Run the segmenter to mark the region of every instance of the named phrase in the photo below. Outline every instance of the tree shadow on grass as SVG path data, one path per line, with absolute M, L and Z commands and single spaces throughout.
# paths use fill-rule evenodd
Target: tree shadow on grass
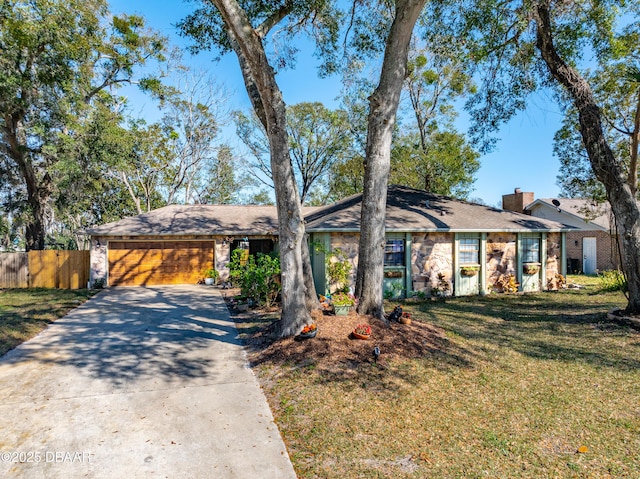
M 42 334 L 7 354 L 3 359 L 3 363 L 17 366 L 34 361 L 51 366 L 71 366 L 81 371 L 82 375 L 92 379 L 102 379 L 113 385 L 119 386 L 142 380 L 156 383 L 179 382 L 195 379 L 218 380 L 226 374 L 224 366 L 231 354 L 211 355 L 212 342 L 221 343 L 220 348 L 241 348 L 235 326 L 229 319 L 224 303 L 212 289 L 173 286 L 169 287 L 129 288 L 115 288 L 102 292 L 51 325 Z
M 588 363 L 598 367 L 615 368 L 621 370 L 633 370 L 640 367 L 639 345 L 637 331 L 606 321 L 606 312 L 610 305 L 603 303 L 581 303 L 578 298 L 570 298 L 561 294 L 537 294 L 466 299 L 458 298 L 442 303 L 425 303 L 419 307 L 425 319 L 436 324 L 468 341 L 468 347 L 488 358 L 498 349 L 515 351 L 525 356 L 538 359 Z M 632 339 L 629 347 L 627 339 Z

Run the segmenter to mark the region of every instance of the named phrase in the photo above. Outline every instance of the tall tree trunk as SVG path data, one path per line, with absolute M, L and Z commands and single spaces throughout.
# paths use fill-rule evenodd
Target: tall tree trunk
M 638 158 L 640 139 L 640 88 L 639 88 L 634 119 L 634 127 L 631 135 L 630 154 L 630 162 L 628 176 L 629 180 L 628 181 L 634 196 L 637 195 L 638 183 Z
M 43 178 L 39 180 L 27 153 L 27 140 L 21 120 L 6 114 L 3 130 L 3 136 L 8 146 L 7 153 L 16 164 L 25 182 L 27 193 L 27 201 L 31 212 L 25 231 L 25 242 L 26 250 L 44 250 L 46 237 L 45 224 L 46 205 L 51 195 L 51 178 L 47 172 Z
M 245 57 L 238 55 L 239 64 L 243 77 L 244 84 L 256 115 L 267 132 L 267 118 L 258 87 L 253 79 L 252 73 Z M 320 305 L 313 277 L 309 250 L 305 235 L 305 239 L 301 244 L 301 250 L 305 288 L 305 300 L 308 310 L 320 309 Z M 240 46 L 233 36 L 231 31 L 227 30 L 234 51 L 239 51 Z M 287 156 L 288 163 L 291 164 L 290 154 L 288 151 Z M 295 186 L 297 191 L 297 184 L 294 179 Z M 300 202 L 301 206 L 303 202 L 301 198 Z
M 576 70 L 565 62 L 558 54 L 554 44 L 549 8 L 548 4 L 542 2 L 536 6 L 534 13 L 537 31 L 537 46 L 553 77 L 566 89 L 579 113 L 580 132 L 595 176 L 604 184 L 618 228 L 622 252 L 622 265 L 627 279 L 629 296 L 627 308 L 627 313 L 640 314 L 640 211 L 624 170 L 614 156 L 603 132 L 600 110 L 597 105 L 589 84 Z
M 233 40 L 232 45 L 240 61 L 246 85 L 254 84 L 259 96 L 259 103 L 256 108 L 253 92 L 248 86 L 247 90 L 259 116 L 264 118 L 270 148 L 271 166 L 275 189 L 279 228 L 280 257 L 282 274 L 282 315 L 276 331 L 278 336 L 286 336 L 298 333 L 302 326 L 310 322 L 311 318 L 306 306 L 306 291 L 303 270 L 302 246 L 305 241 L 305 235 L 301 204 L 289 153 L 285 103 L 276 81 L 274 72 L 268 61 L 260 37 L 252 27 L 245 13 L 235 0 L 212 0 L 218 9 Z
M 358 313 L 369 314 L 384 320 L 383 294 L 382 289 L 383 282 L 386 208 L 388 179 L 390 170 L 391 140 L 402 87 L 406 76 L 408 52 L 413 29 L 426 0 L 398 0 L 396 4 L 395 17 L 386 43 L 384 59 L 378 86 L 370 98 L 370 107 L 366 148 L 364 187 L 362 201 L 360 228 L 359 252 L 355 295 L 359 298 Z

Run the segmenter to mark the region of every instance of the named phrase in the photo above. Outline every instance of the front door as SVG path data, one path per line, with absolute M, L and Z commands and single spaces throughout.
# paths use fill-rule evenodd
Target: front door
M 597 256 L 596 237 L 583 237 L 583 274 L 595 274 L 597 267 Z
M 540 235 L 523 235 L 521 240 L 522 256 L 522 276 L 521 287 L 522 291 L 527 292 L 539 291 L 541 284 L 541 239 Z
M 475 295 L 479 294 L 480 288 L 480 275 L 482 266 L 480 252 L 480 238 L 478 235 L 464 234 L 460 234 L 458 238 L 458 263 L 459 269 L 456 276 L 455 292 L 457 296 L 471 295 Z
M 406 256 L 405 251 L 406 243 L 403 235 L 389 234 L 386 241 L 384 252 L 384 265 L 383 294 L 386 299 L 397 299 L 405 297 L 405 292 Z

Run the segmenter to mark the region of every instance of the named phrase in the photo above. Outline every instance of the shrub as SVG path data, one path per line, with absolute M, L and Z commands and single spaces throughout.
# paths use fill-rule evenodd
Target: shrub
M 347 255 L 343 250 L 339 248 L 329 251 L 321 243 L 315 243 L 315 250 L 325 254 L 326 271 L 329 287 L 335 287 L 331 294 L 338 292 L 343 292 L 347 293 L 349 290 L 349 277 L 352 271 L 352 265 Z
M 240 287 L 242 295 L 253 299 L 260 304 L 265 304 L 268 308 L 276 300 L 281 291 L 280 272 L 280 261 L 276 253 L 267 254 L 257 253 L 254 259 L 254 255 L 248 255 L 242 250 L 235 250 L 231 256 L 231 260 L 229 264 L 230 272 L 230 279 L 234 285 Z
M 229 279 L 233 286 L 241 287 L 241 280 L 247 267 L 247 264 L 249 260 L 246 250 L 236 249 L 231 254 L 229 265 Z
M 401 282 L 394 282 L 390 284 L 390 288 L 384 291 L 384 298 L 388 300 L 399 298 L 403 295 L 405 288 Z
M 622 271 L 618 270 L 606 270 L 608 271 L 603 271 L 598 274 L 599 279 L 600 283 L 600 289 L 607 292 L 620 291 L 627 292 L 627 284 L 626 279 Z
M 344 293 L 342 292 L 338 292 L 331 297 L 331 301 L 334 306 L 354 306 L 357 302 L 356 298 L 351 294 Z
M 432 287 L 431 296 L 444 297 L 449 295 L 451 291 L 451 287 L 450 283 L 446 278 L 446 276 L 442 273 L 438 273 L 437 278 L 438 278 L 438 282 L 436 286 Z

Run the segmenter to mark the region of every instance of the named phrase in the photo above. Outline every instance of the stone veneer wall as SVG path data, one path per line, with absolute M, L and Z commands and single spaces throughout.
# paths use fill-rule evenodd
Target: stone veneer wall
M 357 269 L 358 259 L 359 237 L 360 235 L 356 233 L 331 233 L 330 238 L 330 249 L 333 250 L 340 248 L 345 254 L 352 266 L 351 272 L 349 280 L 351 290 L 355 292 L 355 282 Z M 327 288 L 330 292 L 334 290 L 334 285 L 327 284 Z
M 91 241 L 90 252 L 90 282 L 92 286 L 96 280 L 103 279 L 106 281 L 107 277 L 108 262 L 107 251 L 107 239 L 100 237 L 93 237 Z
M 216 238 L 215 249 L 215 268 L 219 273 L 219 279 L 222 281 L 227 281 L 229 278 L 229 271 L 230 251 L 231 243 L 223 244 L 224 238 Z
M 421 291 L 426 294 L 430 294 L 433 287 L 437 286 L 438 280 L 438 274 L 442 273 L 453 289 L 453 262 L 454 234 L 450 233 L 421 233 L 412 235 L 411 255 L 412 287 L 414 291 Z
M 486 241 L 486 273 L 487 291 L 492 291 L 496 282 L 501 275 L 512 275 L 517 276 L 516 267 L 517 269 L 517 259 L 516 255 L 517 243 L 517 235 L 510 233 L 488 233 Z
M 542 285 L 545 287 L 551 284 L 556 284 L 549 281 L 555 279 L 555 275 L 561 273 L 562 270 L 561 265 L 561 233 L 547 233 L 546 272 L 546 276 L 548 285 Z

